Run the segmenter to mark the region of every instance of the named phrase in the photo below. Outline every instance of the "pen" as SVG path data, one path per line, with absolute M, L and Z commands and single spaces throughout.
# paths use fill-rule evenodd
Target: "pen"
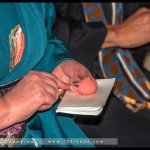
M 58 89 L 59 92 L 63 92 L 65 90 L 61 89 Z
M 74 82 L 73 85 L 77 87 L 78 87 L 80 83 L 78 82 Z M 59 92 L 63 92 L 65 90 L 61 89 L 58 89 Z M 70 85 L 70 87 L 71 87 L 71 86 Z

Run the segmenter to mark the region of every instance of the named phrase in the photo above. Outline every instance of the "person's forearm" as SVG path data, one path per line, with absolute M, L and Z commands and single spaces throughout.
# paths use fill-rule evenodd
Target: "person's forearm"
M 132 15 L 125 20 L 121 23 L 114 25 L 106 25 L 107 30 L 107 34 L 105 39 L 101 48 L 117 47 L 126 48 L 133 48 L 141 46 L 146 44 L 150 42 L 150 14 L 150 10 L 145 8 L 141 8 Z
M 14 124 L 13 119 L 10 115 L 11 114 L 10 111 L 10 107 L 7 102 L 6 102 L 4 98 L 1 97 L 0 100 L 0 130 L 1 130 L 13 124 L 13 122 Z

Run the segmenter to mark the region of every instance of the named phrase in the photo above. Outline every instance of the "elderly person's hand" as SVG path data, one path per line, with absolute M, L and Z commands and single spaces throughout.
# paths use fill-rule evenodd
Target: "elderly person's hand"
M 91 74 L 86 67 L 79 63 L 75 61 L 71 60 L 68 60 L 64 61 L 59 65 L 56 67 L 52 73 L 56 76 L 61 80 L 66 83 L 72 84 L 71 85 L 70 89 L 74 92 L 77 93 L 84 95 L 89 95 L 95 92 L 95 91 L 97 87 L 97 83 L 95 79 L 93 78 Z M 80 82 L 79 83 L 78 89 L 75 85 L 76 82 Z
M 13 124 L 19 122 L 23 121 L 27 119 L 33 115 L 37 110 L 44 110 L 52 107 L 53 104 L 57 101 L 60 94 L 59 89 L 63 89 L 64 90 L 70 88 L 70 85 L 67 84 L 61 81 L 56 77 L 50 73 L 34 71 L 30 71 L 16 86 L 3 97 L 0 100 L 1 107 L 3 107 L 3 113 L 0 114 L 0 130 Z
M 133 48 L 141 46 L 150 42 L 150 9 L 145 8 L 141 8 L 137 11 L 123 22 L 121 24 L 113 25 L 106 25 L 106 27 L 108 30 L 108 32 L 104 42 L 101 49 L 111 47 L 116 47 L 116 46 L 124 48 Z
M 73 81 L 77 81 L 81 82 L 85 79 L 90 78 L 92 82 L 89 86 L 94 85 L 94 86 L 96 90 L 97 85 L 95 80 L 87 69 L 86 67 L 85 67 L 81 64 L 75 61 L 71 60 L 65 60 L 59 65 L 55 68 L 52 74 L 44 72 L 34 71 L 30 71 L 12 90 L 7 93 L 4 97 L 0 98 L 0 103 L 3 108 L 3 113 L 0 114 L 0 130 L 5 128 L 15 123 L 23 121 L 31 117 L 36 111 L 40 110 L 44 110 L 52 107 L 52 106 L 58 99 L 62 92 L 59 92 L 59 88 L 64 90 L 69 89 L 71 84 Z

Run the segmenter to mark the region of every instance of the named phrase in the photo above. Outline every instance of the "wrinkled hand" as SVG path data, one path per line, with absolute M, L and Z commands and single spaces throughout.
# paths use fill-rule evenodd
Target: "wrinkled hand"
M 108 28 L 108 33 L 106 37 L 106 40 L 102 47 L 102 48 L 113 47 L 117 46 L 125 48 L 133 48 L 141 46 L 150 42 L 150 9 L 145 8 L 141 8 L 132 15 L 126 19 L 123 23 L 115 25 L 106 25 L 107 30 Z M 112 33 L 114 34 L 111 34 Z
M 87 77 L 91 77 L 92 76 L 91 74 L 86 67 L 85 67 L 81 64 L 75 61 L 71 60 L 66 60 L 64 61 L 59 65 L 56 67 L 52 73 L 53 74 L 62 81 L 66 83 L 72 84 L 70 83 L 75 80 L 78 81 L 76 80 L 80 81 Z
M 67 61 L 63 61 L 61 64 L 57 66 L 53 72 L 54 75 L 58 77 L 58 78 L 64 82 L 71 84 L 70 89 L 76 93 L 78 91 L 78 92 L 78 93 L 87 95 L 92 93 L 96 90 L 97 86 L 96 81 L 92 76 L 91 74 L 86 67 L 85 67 L 81 64 L 75 61 L 71 60 L 65 60 Z M 80 81 L 92 81 L 87 83 L 87 84 L 82 84 L 82 89 L 87 89 L 83 91 L 85 92 L 80 92 L 81 90 L 72 90 L 76 88 L 75 87 L 73 83 L 75 81 L 82 83 L 84 83 Z M 91 91 L 91 90 L 93 86 L 94 91 Z M 87 87 L 88 84 L 88 88 Z M 79 88 L 80 89 L 80 85 Z M 88 80 L 89 79 L 91 80 Z
M 44 110 L 52 107 L 52 106 L 57 100 L 60 94 L 58 90 L 59 88 L 64 89 L 64 90 L 69 88 L 70 87 L 68 84 L 61 82 L 58 78 L 51 74 L 45 72 L 31 71 L 16 85 L 16 86 L 3 97 L 6 103 L 9 105 L 10 109 L 11 119 L 14 119 L 14 122 L 19 122 L 27 119 L 31 116 L 38 110 Z

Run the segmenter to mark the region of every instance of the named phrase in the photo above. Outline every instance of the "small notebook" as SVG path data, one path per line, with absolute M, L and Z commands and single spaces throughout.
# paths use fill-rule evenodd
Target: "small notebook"
M 69 90 L 67 90 L 64 96 L 60 102 L 57 108 L 56 112 L 59 113 L 75 114 L 80 115 L 99 115 L 102 111 L 107 99 L 108 99 L 109 94 L 110 94 L 114 84 L 115 80 L 115 78 L 111 78 L 113 79 L 96 79 L 98 85 L 97 89 L 94 94 L 90 95 L 82 95 L 74 93 Z

